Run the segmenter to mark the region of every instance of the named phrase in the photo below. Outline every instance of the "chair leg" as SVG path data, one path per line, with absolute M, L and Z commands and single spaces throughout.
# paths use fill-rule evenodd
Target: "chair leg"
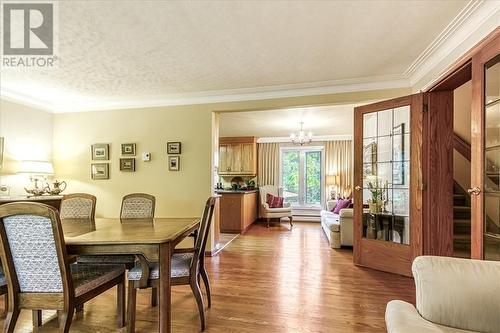
M 117 323 L 119 328 L 121 328 L 125 326 L 125 318 L 126 314 L 125 301 L 125 277 L 122 282 L 117 285 Z
M 207 273 L 205 267 L 201 267 L 200 272 L 200 274 L 203 280 L 205 286 L 208 302 L 208 308 L 211 308 L 211 295 L 209 278 Z
M 197 283 L 197 279 L 196 277 L 192 277 L 190 282 L 190 286 L 196 300 L 199 312 L 201 327 L 201 331 L 205 331 L 205 325 L 204 308 L 204 304 L 199 284 Z
M 135 331 L 136 308 L 136 299 L 137 293 L 136 288 L 134 288 L 133 282 L 129 281 L 128 292 L 127 316 L 127 321 L 126 332 L 129 333 L 134 333 Z
M 152 307 L 156 307 L 158 302 L 158 288 L 154 287 L 153 287 L 151 291 L 151 305 Z
M 4 294 L 4 311 L 2 313 L 2 318 L 5 318 L 7 316 L 8 310 L 8 294 L 6 294 L 8 293 Z
M 32 310 L 32 319 L 33 327 L 38 327 L 42 326 L 42 310 Z
M 20 313 L 20 311 L 17 306 L 17 304 L 12 304 L 12 309 L 9 308 L 5 321 L 4 326 L 4 332 L 7 333 L 13 333 L 17 321 Z
M 293 218 L 294 217 L 290 216 L 289 215 L 290 225 L 291 230 L 293 227 L 293 222 L 292 224 L 293 220 Z
M 71 326 L 72 321 L 74 312 L 74 308 L 68 308 L 67 311 L 62 312 L 61 316 L 61 320 L 59 329 L 61 333 L 68 333 Z
M 267 228 L 269 228 L 270 224 L 270 218 L 265 219 L 267 220 Z

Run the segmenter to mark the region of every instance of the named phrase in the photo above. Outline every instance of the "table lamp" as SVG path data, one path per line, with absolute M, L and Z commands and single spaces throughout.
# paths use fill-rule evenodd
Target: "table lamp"
M 19 169 L 18 174 L 28 174 L 30 177 L 30 181 L 35 183 L 35 187 L 29 190 L 25 188 L 26 192 L 36 196 L 44 194 L 44 190 L 38 187 L 38 181 L 45 181 L 49 175 L 53 175 L 54 172 L 53 167 L 51 162 L 45 161 L 34 161 L 26 160 L 22 161 Z

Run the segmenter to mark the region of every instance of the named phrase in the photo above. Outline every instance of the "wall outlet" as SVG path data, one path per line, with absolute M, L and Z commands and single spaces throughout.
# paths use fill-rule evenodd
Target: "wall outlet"
M 142 161 L 147 162 L 151 161 L 151 153 L 147 152 L 143 152 L 142 155 Z

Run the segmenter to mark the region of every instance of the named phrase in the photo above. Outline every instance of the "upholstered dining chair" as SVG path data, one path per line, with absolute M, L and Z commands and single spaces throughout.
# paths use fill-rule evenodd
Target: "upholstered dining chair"
M 289 218 L 290 228 L 294 227 L 293 226 L 293 222 L 292 211 L 290 203 L 283 203 L 283 207 L 277 208 L 270 208 L 267 202 L 267 194 L 270 194 L 274 196 L 279 196 L 280 191 L 277 186 L 269 185 L 266 185 L 259 187 L 259 191 L 261 204 L 260 206 L 259 213 L 260 217 L 266 219 L 268 229 L 269 228 L 270 220 L 274 218 L 280 219 L 283 217 Z
M 151 195 L 143 193 L 133 193 L 123 197 L 122 202 L 120 216 L 121 219 L 153 219 L 155 210 L 155 197 Z
M 20 202 L 7 204 L 0 206 L 0 252 L 7 281 L 9 302 L 7 317 L 5 321 L 4 331 L 8 333 L 13 332 L 21 309 L 32 309 L 34 326 L 41 326 L 41 309 L 48 309 L 58 310 L 61 314 L 60 332 L 68 332 L 71 325 L 74 309 L 78 306 L 117 285 L 118 296 L 117 303 L 118 325 L 123 328 L 125 321 L 125 268 L 121 265 L 103 265 L 69 264 L 59 213 L 53 208 L 44 204 Z
M 208 275 L 205 268 L 204 261 L 205 250 L 211 224 L 216 201 L 216 197 L 210 197 L 206 202 L 197 238 L 193 249 L 176 249 L 172 255 L 171 270 L 171 281 L 172 285 L 190 285 L 192 291 L 197 302 L 202 332 L 205 328 L 204 303 L 199 283 L 201 277 L 204 282 L 207 294 L 208 303 L 208 307 L 211 307 L 211 295 Z M 136 292 L 138 288 L 158 287 L 159 271 L 159 267 L 158 263 L 152 263 L 150 266 L 146 287 L 141 283 L 143 280 L 141 263 L 128 272 L 128 295 L 127 318 L 127 332 L 135 332 Z
M 96 197 L 92 195 L 84 193 L 76 193 L 72 194 L 64 195 L 61 201 L 60 210 L 60 219 L 76 219 L 81 220 L 84 222 L 86 221 L 95 227 L 95 219 Z

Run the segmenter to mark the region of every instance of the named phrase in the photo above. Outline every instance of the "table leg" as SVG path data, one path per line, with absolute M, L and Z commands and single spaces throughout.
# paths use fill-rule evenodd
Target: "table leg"
M 163 333 L 164 332 L 168 333 L 172 332 L 171 321 L 171 254 L 170 243 L 160 244 L 159 259 L 159 308 L 159 332 Z

